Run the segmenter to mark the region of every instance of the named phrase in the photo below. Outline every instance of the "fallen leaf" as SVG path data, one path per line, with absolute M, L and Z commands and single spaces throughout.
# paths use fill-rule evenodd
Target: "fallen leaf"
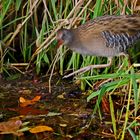
M 27 101 L 22 97 L 19 98 L 20 103 L 23 103 Z
M 40 100 L 41 96 L 37 96 L 35 97 L 31 100 L 26 99 L 22 97 L 19 98 L 20 105 L 21 107 L 25 107 L 29 105 L 35 104 L 36 102 Z
M 47 126 L 37 126 L 35 127 L 30 129 L 29 131 L 32 133 L 38 133 L 42 132 L 47 131 L 53 132 L 53 129 L 51 127 Z
M 19 113 L 20 115 L 24 115 L 26 118 L 27 116 L 26 115 L 37 115 L 44 114 L 48 114 L 48 110 L 43 110 L 37 109 L 33 107 L 25 106 L 27 107 L 23 107 L 19 109 Z
M 33 98 L 32 101 L 32 102 L 36 102 L 40 100 L 41 96 L 37 96 Z
M 23 133 L 19 132 L 18 131 L 21 125 L 22 125 L 22 121 L 20 120 L 12 120 L 5 122 L 1 122 L 0 125 L 0 132 L 1 130 L 0 134 L 11 134 L 11 133 L 16 135 L 19 136 L 23 135 Z

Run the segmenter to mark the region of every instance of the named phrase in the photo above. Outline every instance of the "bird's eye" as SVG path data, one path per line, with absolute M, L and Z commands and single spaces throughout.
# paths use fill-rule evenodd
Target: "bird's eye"
M 62 40 L 65 40 L 66 38 L 66 34 L 64 33 L 62 33 Z

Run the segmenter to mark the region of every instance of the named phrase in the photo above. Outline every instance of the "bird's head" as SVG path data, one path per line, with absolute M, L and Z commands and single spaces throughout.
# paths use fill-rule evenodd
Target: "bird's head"
M 66 45 L 68 45 L 71 41 L 72 43 L 72 36 L 73 38 L 72 31 L 69 29 L 61 29 L 59 30 L 58 30 L 56 35 L 56 39 L 58 42 L 58 47 L 63 44 Z

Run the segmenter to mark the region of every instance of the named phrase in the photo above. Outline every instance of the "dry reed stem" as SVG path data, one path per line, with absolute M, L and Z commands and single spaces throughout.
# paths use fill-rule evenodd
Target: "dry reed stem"
M 71 25 L 75 25 L 73 24 L 77 21 L 78 17 L 80 17 L 84 11 L 86 9 L 84 8 L 88 8 L 87 7 L 90 3 L 92 0 L 89 0 L 88 2 L 81 11 L 76 18 L 76 15 L 79 11 L 80 9 L 79 5 L 77 8 L 77 12 L 75 12 L 76 14 L 74 14 L 74 18 L 75 17 L 73 21 L 72 23 L 71 21 L 71 24 L 69 26 L 70 29 Z M 59 52 L 56 56 L 55 60 L 56 59 L 55 61 L 54 59 L 54 64 L 53 62 L 51 73 L 49 79 L 49 92 L 51 92 L 51 81 L 54 69 L 55 65 L 58 60 Z M 67 20 L 68 18 L 69 17 L 71 17 L 69 15 L 71 15 L 71 13 L 68 15 Z M 51 41 L 55 39 L 55 37 L 51 40 Z M 62 26 L 59 28 L 58 26 L 59 30 Z M 54 30 L 57 31 L 57 30 L 58 29 Z M 56 33 L 55 31 L 54 33 Z M 47 43 L 47 45 L 48 45 L 48 44 Z
M 6 46 L 10 46 L 10 45 L 14 39 L 20 31 L 22 28 L 32 15 L 33 13 L 33 11 L 37 4 L 39 0 L 36 0 L 33 4 L 31 8 L 30 9 L 30 10 L 28 14 L 29 14 L 25 20 L 20 24 L 18 24 L 16 29 L 11 38 L 6 44 Z
M 34 59 L 34 57 L 38 54 L 43 50 L 44 50 L 52 43 L 55 38 L 56 37 L 54 37 L 57 31 L 67 24 L 71 22 L 72 21 L 68 19 L 73 15 L 75 11 L 77 11 L 78 8 L 83 4 L 84 0 L 80 0 L 75 6 L 64 21 L 60 23 L 60 24 L 57 28 L 53 30 L 51 34 L 50 34 L 48 38 L 46 38 L 46 40 L 41 44 L 39 48 L 37 48 L 37 49 L 32 56 L 30 62 Z
M 51 73 L 49 79 L 49 91 L 51 94 L 51 80 L 52 78 L 55 65 L 58 60 L 59 54 L 61 53 L 57 53 L 55 59 L 54 60 L 54 64 L 53 62 Z M 74 12 L 76 9 L 76 7 L 78 12 L 76 13 L 78 13 L 80 9 L 79 6 L 81 6 L 82 2 L 81 4 L 82 1 L 83 0 L 79 1 L 70 13 L 67 17 L 66 20 L 71 17 Z M 53 36 L 54 36 L 58 30 L 61 28 L 63 28 L 61 27 L 65 25 L 65 21 L 64 21 L 60 24 L 61 25 L 57 27 L 57 30 L 56 28 L 54 33 L 53 31 L 52 34 L 48 37 Z M 56 38 L 54 37 L 53 37 L 51 41 L 46 45 L 48 48 L 48 44 L 52 43 L 50 42 L 52 41 Z M 46 42 L 50 40 L 48 39 L 46 39 Z

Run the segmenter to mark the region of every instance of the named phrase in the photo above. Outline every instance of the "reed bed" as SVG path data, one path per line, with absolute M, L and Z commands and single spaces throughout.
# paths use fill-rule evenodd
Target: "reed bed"
M 50 74 L 50 84 L 54 71 L 59 70 L 59 75 L 64 75 L 66 71 L 75 70 L 91 64 L 106 63 L 106 58 L 102 58 L 87 56 L 82 56 L 74 52 L 69 51 L 65 46 L 57 50 L 56 45 L 55 35 L 58 30 L 63 27 L 68 28 L 75 28 L 79 25 L 84 23 L 89 20 L 104 15 L 139 14 L 140 6 L 140 2 L 136 0 L 68 0 L 29 0 L 24 1 L 16 0 L 17 1 L 10 0 L 2 0 L 0 3 L 0 42 L 0 73 L 9 76 L 16 72 L 24 74 L 33 64 L 37 74 L 39 74 L 44 71 Z M 99 105 L 103 97 L 106 96 L 109 98 L 110 108 L 114 138 L 123 140 L 127 131 L 133 139 L 138 140 L 140 137 L 140 122 L 139 124 L 140 116 L 139 117 L 140 109 L 140 82 L 139 59 L 140 51 L 131 51 L 132 57 L 135 63 L 130 66 L 129 67 L 128 60 L 124 59 L 115 58 L 112 67 L 101 70 L 96 69 L 76 77 L 80 82 L 81 89 L 84 90 L 88 88 L 89 96 L 86 101 L 89 101 L 96 96 L 98 99 L 92 113 L 98 112 L 101 120 L 102 118 Z M 121 110 L 114 110 L 112 95 L 117 95 L 121 98 Z M 118 69 L 119 62 L 123 63 L 122 69 Z M 94 87 L 98 85 L 98 89 L 96 92 Z M 99 84 L 96 84 L 101 81 L 104 81 Z M 120 123 L 124 125 L 119 126 Z

